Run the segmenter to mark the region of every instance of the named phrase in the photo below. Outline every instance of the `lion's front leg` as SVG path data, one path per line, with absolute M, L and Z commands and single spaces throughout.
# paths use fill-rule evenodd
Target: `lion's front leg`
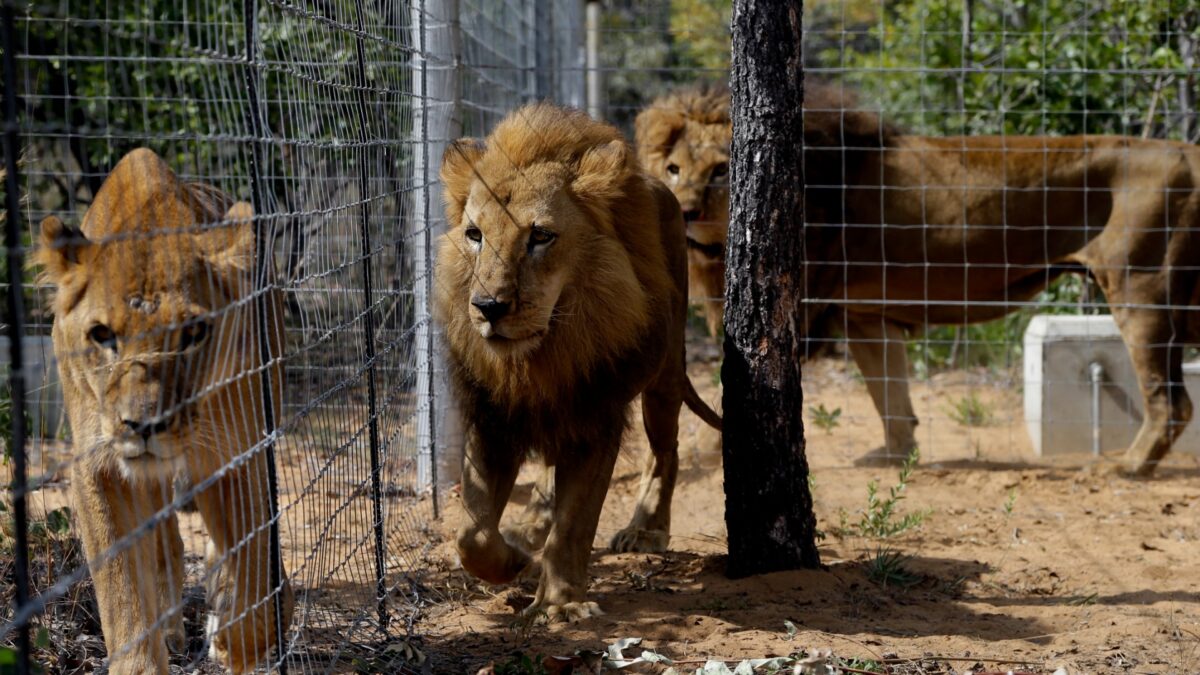
M 555 469 L 556 494 L 553 525 L 544 550 L 542 575 L 534 602 L 525 612 L 544 612 L 549 620 L 575 621 L 602 614 L 598 605 L 586 598 L 589 581 L 587 570 L 592 546 L 605 496 L 607 492 L 619 446 L 619 433 L 616 438 L 596 447 L 569 453 L 570 460 L 558 462 Z
M 515 448 L 503 447 L 503 443 L 489 444 L 477 430 L 473 430 L 466 449 L 462 477 L 462 503 L 467 516 L 456 537 L 456 547 L 463 567 L 472 574 L 490 583 L 506 583 L 516 578 L 530 563 L 530 555 L 504 538 L 499 528 L 500 519 L 511 494 L 518 472 L 523 451 Z
M 642 402 L 644 425 L 652 451 L 645 457 L 640 483 L 638 500 L 630 524 L 615 535 L 609 544 L 612 551 L 663 552 L 668 548 L 672 500 L 678 472 L 678 420 L 682 399 L 682 385 L 672 382 L 668 386 L 649 389 L 643 393 Z
M 101 624 L 110 661 L 109 672 L 115 675 L 155 673 L 167 673 L 168 655 L 162 630 L 155 626 L 164 607 L 160 607 L 159 554 L 156 550 L 163 541 L 158 532 L 146 533 L 132 541 L 127 540 L 131 532 L 155 512 L 152 487 L 134 489 L 122 476 L 96 470 L 87 461 L 80 461 L 73 471 L 71 487 L 77 523 L 87 556 L 92 565 L 91 571 L 101 617 Z M 96 560 L 115 547 L 116 553 L 97 565 Z
M 186 646 L 186 637 L 183 618 L 183 587 L 185 582 L 184 553 L 177 515 L 172 513 L 155 529 L 157 540 L 153 545 L 157 556 L 157 581 L 160 612 L 169 612 L 170 616 L 165 618 L 164 635 L 169 651 L 181 654 Z M 165 505 L 168 500 L 164 497 L 157 504 Z
M 533 486 L 529 501 L 520 518 L 502 528 L 502 533 L 507 541 L 529 552 L 537 551 L 543 548 L 553 523 L 555 495 L 554 490 L 554 472 L 552 467 L 539 462 L 538 475 Z
M 899 465 L 916 448 L 915 429 L 917 422 L 908 388 L 908 365 L 904 330 L 898 325 L 878 316 L 856 316 L 848 314 L 846 328 L 849 349 L 864 378 L 876 409 L 882 420 L 885 433 L 885 444 L 881 453 L 874 453 L 864 459 Z
M 207 586 L 208 600 L 212 611 L 209 626 L 212 656 L 236 674 L 251 671 L 279 642 L 276 632 L 275 593 L 281 593 L 283 631 L 287 631 L 293 608 L 293 595 L 284 571 L 278 590 L 271 585 L 269 520 L 270 512 L 265 458 L 261 454 L 196 496 L 196 500 L 210 538 L 207 553 L 209 576 Z

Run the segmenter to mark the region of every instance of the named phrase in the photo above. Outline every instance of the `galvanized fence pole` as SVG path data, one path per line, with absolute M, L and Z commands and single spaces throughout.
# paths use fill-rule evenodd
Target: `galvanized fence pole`
M 6 175 L 6 218 L 4 235 L 8 283 L 5 321 L 10 343 L 10 369 L 9 378 L 12 432 L 9 449 L 13 460 L 12 494 L 15 544 L 14 594 L 15 611 L 24 607 L 30 600 L 27 507 L 27 471 L 25 409 L 25 383 L 22 341 L 24 330 L 23 283 L 24 258 L 21 243 L 20 183 L 17 164 L 20 148 L 16 93 L 17 89 L 15 56 L 16 52 L 14 7 L 11 2 L 4 2 L 2 12 L 4 127 L 4 156 Z M 19 624 L 16 641 L 16 673 L 26 675 L 30 672 L 30 619 L 25 619 Z
M 413 6 L 417 14 L 412 24 L 417 32 L 415 42 L 418 46 L 414 76 L 414 177 L 420 186 L 421 202 L 416 206 L 412 232 L 422 251 L 414 254 L 415 286 L 417 305 L 417 398 L 425 408 L 417 420 L 418 462 L 418 482 L 432 489 L 434 517 L 439 517 L 440 487 L 456 482 L 461 469 L 463 434 L 458 412 L 449 393 L 445 364 L 438 345 L 431 315 L 435 237 L 444 227 L 435 211 L 440 201 L 438 177 L 442 153 L 448 141 L 462 135 L 460 99 L 460 65 L 461 43 L 458 0 L 421 0 Z
M 266 208 L 267 201 L 262 179 L 265 156 L 265 125 L 261 117 L 257 74 L 257 0 L 243 0 L 246 48 L 244 73 L 247 98 L 246 120 L 252 135 L 250 159 L 250 177 L 256 241 L 255 270 L 255 305 L 259 327 L 258 344 L 263 363 L 270 364 L 274 357 L 270 336 L 272 322 L 281 318 L 271 316 L 272 306 L 267 290 L 273 281 L 270 277 L 272 235 Z M 286 653 L 283 647 L 284 631 L 282 592 L 282 560 L 279 531 L 278 480 L 273 436 L 276 429 L 271 368 L 266 367 L 261 374 L 263 405 L 263 437 L 269 439 L 264 449 L 267 466 L 269 509 L 269 582 L 273 591 L 274 623 L 279 671 L 283 675 L 287 673 Z
M 370 453 L 372 508 L 375 552 L 374 559 L 376 579 L 377 609 L 381 629 L 386 630 L 389 621 L 386 604 L 385 547 L 382 501 L 380 449 L 376 388 L 375 318 L 373 308 L 371 242 L 369 222 L 369 214 L 367 162 L 359 161 L 360 244 L 363 254 L 364 344 L 367 361 L 369 447 Z M 364 38 L 365 25 L 362 0 L 355 0 L 357 26 L 356 49 L 358 69 L 358 92 L 360 161 L 369 153 L 370 119 L 366 112 L 368 104 L 366 91 L 369 81 L 367 77 Z
M 594 118 L 600 120 L 604 119 L 604 82 L 600 64 L 601 13 L 603 8 L 602 3 L 597 0 L 588 0 L 586 6 L 586 65 L 587 105 L 588 113 Z

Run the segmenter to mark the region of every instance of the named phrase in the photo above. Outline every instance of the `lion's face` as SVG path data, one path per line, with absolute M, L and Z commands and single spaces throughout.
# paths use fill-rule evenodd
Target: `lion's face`
M 243 372 L 245 355 L 252 352 L 255 336 L 247 333 L 252 305 L 229 307 L 249 292 L 248 270 L 254 254 L 250 206 L 236 203 L 225 216 L 225 224 L 202 228 L 188 189 L 171 175 L 157 176 L 159 158 L 143 157 L 129 165 L 128 157 L 115 169 L 84 219 L 84 232 L 93 232 L 94 242 L 52 216 L 42 223 L 42 239 L 36 262 L 44 266 L 44 277 L 56 286 L 53 333 L 78 452 L 94 453 L 90 459 L 114 466 L 130 478 L 162 477 L 184 467 L 187 453 L 214 453 L 224 437 L 208 429 L 214 422 L 202 412 L 206 400 L 227 380 Z M 163 180 L 146 179 L 147 172 Z
M 494 184 L 476 181 L 471 189 L 462 218 L 449 235 L 473 266 L 466 308 L 472 323 L 491 348 L 505 353 L 518 353 L 534 349 L 548 332 L 556 312 L 570 310 L 560 306 L 561 295 L 569 280 L 569 272 L 576 268 L 578 247 L 593 231 L 590 221 L 566 193 L 566 170 L 555 164 L 543 164 L 528 168 L 521 177 Z
M 612 248 L 611 226 L 598 211 L 594 198 L 582 199 L 580 195 L 609 188 L 623 169 L 628 153 L 621 142 L 604 145 L 571 162 L 552 160 L 531 163 L 516 171 L 501 151 L 486 155 L 483 143 L 464 139 L 450 146 L 443 164 L 443 176 L 447 183 L 451 228 L 444 236 L 439 257 L 439 284 L 451 313 L 467 319 L 482 340 L 484 349 L 501 358 L 515 358 L 531 353 L 539 347 L 556 322 L 574 314 L 574 302 L 569 290 L 578 286 L 572 274 L 586 267 L 585 250 L 608 251 Z M 612 270 L 592 270 L 604 275 Z M 588 317 L 573 317 L 586 323 Z
M 670 188 L 680 203 L 687 228 L 690 296 L 703 304 L 710 333 L 716 335 L 720 328 L 723 312 L 724 260 L 729 214 L 729 187 L 728 164 L 732 131 L 728 117 L 728 96 L 718 91 L 697 90 L 682 92 L 665 97 L 640 113 L 636 122 L 637 143 L 640 157 L 647 170 Z

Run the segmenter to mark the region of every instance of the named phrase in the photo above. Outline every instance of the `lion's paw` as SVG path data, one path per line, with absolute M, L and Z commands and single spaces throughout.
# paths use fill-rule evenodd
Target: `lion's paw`
M 614 535 L 610 543 L 610 549 L 614 552 L 632 552 L 661 553 L 667 550 L 669 538 L 668 531 L 653 529 L 642 529 L 631 526 L 621 530 Z
M 548 623 L 563 622 L 573 623 L 605 615 L 596 602 L 585 601 L 583 602 L 569 602 L 561 604 L 545 604 L 541 605 L 535 604 L 523 610 L 522 615 L 527 616 L 538 614 L 544 614 Z

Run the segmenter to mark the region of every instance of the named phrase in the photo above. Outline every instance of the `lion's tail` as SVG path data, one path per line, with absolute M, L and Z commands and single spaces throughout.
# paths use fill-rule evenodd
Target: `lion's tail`
M 685 386 L 683 399 L 689 409 L 698 416 L 706 423 L 718 431 L 722 430 L 722 417 L 717 413 L 703 400 L 695 389 L 689 378 L 685 375 L 683 378 Z

